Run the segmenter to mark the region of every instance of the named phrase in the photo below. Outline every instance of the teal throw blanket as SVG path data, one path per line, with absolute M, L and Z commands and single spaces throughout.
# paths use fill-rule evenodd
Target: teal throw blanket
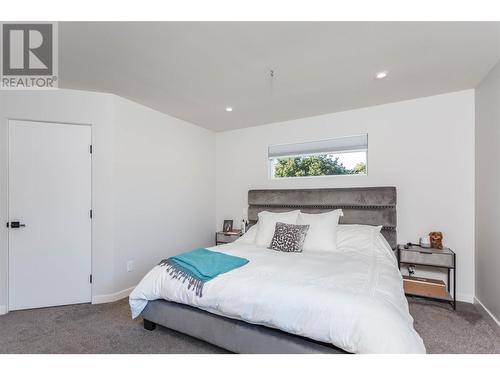
M 161 261 L 158 266 L 165 266 L 166 270 L 173 279 L 182 279 L 183 283 L 188 281 L 188 290 L 192 288 L 195 290 L 197 296 L 202 296 L 204 283 L 213 279 L 219 275 L 240 267 L 248 263 L 247 259 L 209 250 L 203 248 L 199 248 L 194 250 L 177 255 Z

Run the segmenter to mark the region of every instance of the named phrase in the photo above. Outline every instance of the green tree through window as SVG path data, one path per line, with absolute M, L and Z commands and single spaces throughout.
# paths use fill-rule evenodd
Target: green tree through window
M 325 154 L 321 155 L 296 157 L 277 159 L 274 168 L 274 177 L 290 177 L 313 176 L 339 175 L 360 174 L 366 174 L 366 165 L 362 162 L 357 163 L 353 169 L 348 169 L 340 162 L 338 157 L 332 157 Z

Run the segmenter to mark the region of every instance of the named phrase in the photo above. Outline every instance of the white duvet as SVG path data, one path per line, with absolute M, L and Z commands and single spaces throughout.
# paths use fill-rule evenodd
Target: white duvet
M 351 353 L 425 353 L 423 341 L 413 327 L 413 320 L 409 313 L 402 286 L 402 279 L 393 254 L 388 245 L 381 240 L 372 246 L 364 249 L 341 248 L 335 253 L 321 252 L 288 253 L 270 250 L 250 244 L 233 243 L 215 247 L 209 249 L 249 259 L 247 265 L 219 276 L 205 284 L 202 297 L 198 297 L 180 281 L 171 279 L 163 267 L 156 266 L 148 273 L 130 295 L 130 302 L 133 318 L 139 316 L 149 300 L 162 299 L 190 305 L 220 315 L 270 327 L 323 342 L 330 343 Z

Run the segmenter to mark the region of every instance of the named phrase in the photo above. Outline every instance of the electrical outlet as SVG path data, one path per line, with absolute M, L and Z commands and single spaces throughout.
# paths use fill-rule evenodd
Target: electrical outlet
M 127 272 L 132 272 L 134 269 L 134 261 L 131 260 L 127 262 L 126 267 Z

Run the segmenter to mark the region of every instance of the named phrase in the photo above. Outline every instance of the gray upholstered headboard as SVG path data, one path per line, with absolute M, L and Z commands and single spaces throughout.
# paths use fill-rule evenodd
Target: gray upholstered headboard
M 396 224 L 397 226 L 396 203 L 396 187 L 364 187 L 359 188 L 306 189 L 295 189 L 249 190 L 248 195 L 248 218 L 251 225 L 257 221 L 259 212 L 263 211 L 282 212 L 299 209 L 303 212 L 310 213 L 319 213 L 341 208 L 344 214 L 340 219 L 341 224 L 355 224 L 382 225 L 382 233 L 393 249 L 397 246 Z

